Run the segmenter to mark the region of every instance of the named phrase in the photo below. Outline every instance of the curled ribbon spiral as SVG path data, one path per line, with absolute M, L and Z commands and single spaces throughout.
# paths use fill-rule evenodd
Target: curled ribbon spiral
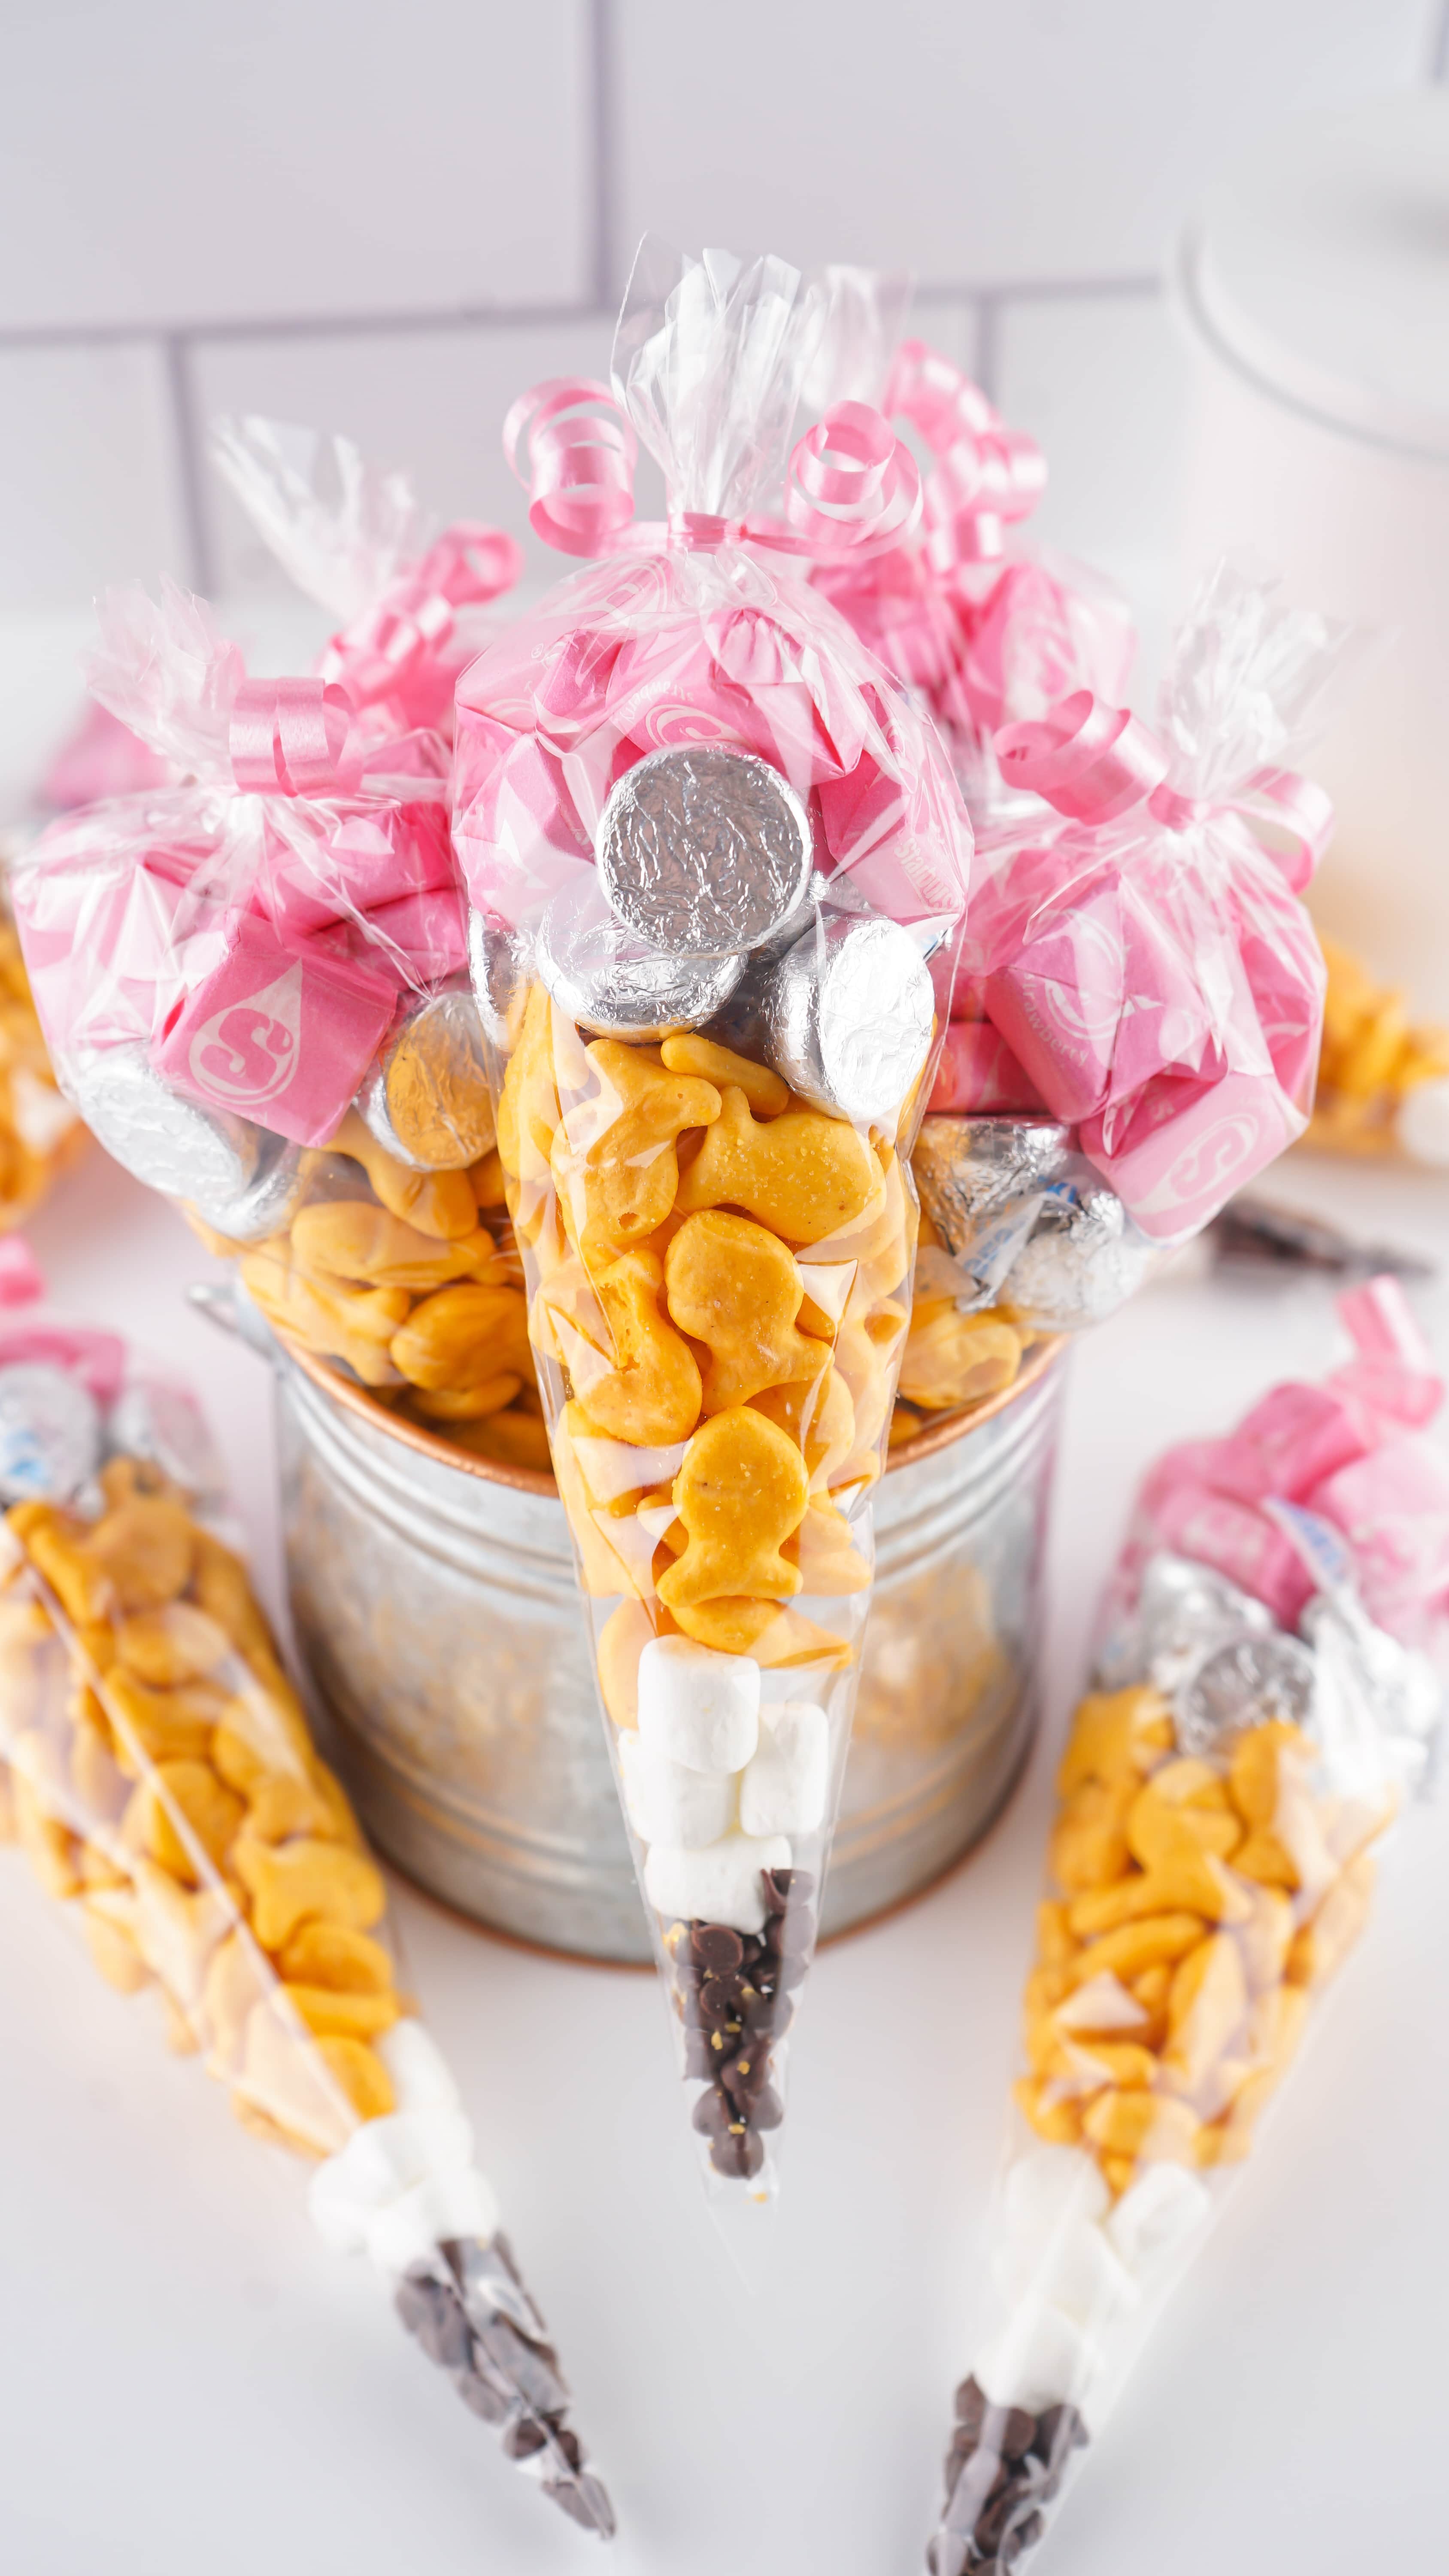
M 1181 831 L 1219 811 L 1232 811 L 1270 839 L 1270 849 L 1292 891 L 1299 893 L 1311 878 L 1331 838 L 1332 803 L 1323 788 L 1291 771 L 1264 767 L 1252 773 L 1232 794 L 1215 801 L 1187 797 L 1167 784 L 1170 759 L 1147 726 L 1127 710 L 1109 706 L 1082 689 L 1057 702 L 1040 721 L 1011 724 L 997 731 L 993 741 L 1004 782 L 1036 793 L 1068 819 L 1093 824 L 1108 823 L 1143 803 L 1165 830 Z
M 344 689 L 321 679 L 281 677 L 242 682 L 231 711 L 228 750 L 237 787 L 245 792 L 319 798 L 337 790 L 339 769 L 352 723 L 352 706 Z
M 504 424 L 503 443 L 508 463 L 530 494 L 529 519 L 536 533 L 557 550 L 583 557 L 667 545 L 706 550 L 742 541 L 817 560 L 857 559 L 899 546 L 921 517 L 922 487 L 916 462 L 879 412 L 861 403 L 841 403 L 795 445 L 787 468 L 784 518 L 761 516 L 736 520 L 679 509 L 665 525 L 633 520 L 633 477 L 638 451 L 635 433 L 610 389 L 591 379 L 556 379 L 534 386 L 515 403 Z M 519 461 L 525 445 L 528 471 Z
M 939 352 L 918 340 L 906 340 L 896 351 L 883 404 L 884 412 L 909 422 L 936 461 L 923 486 L 926 551 L 933 570 L 944 577 L 964 563 L 997 560 L 1003 552 L 1005 527 L 1028 516 L 1045 490 L 1046 464 L 1039 446 L 1027 433 L 1009 428 L 981 389 Z
M 366 704 L 394 689 L 420 654 L 440 650 L 451 635 L 459 609 L 482 606 L 511 588 L 524 573 L 524 556 L 514 538 L 484 523 L 458 522 L 446 528 L 424 555 L 391 583 L 380 601 L 329 643 L 317 666 L 324 680 L 344 682 L 354 704 Z

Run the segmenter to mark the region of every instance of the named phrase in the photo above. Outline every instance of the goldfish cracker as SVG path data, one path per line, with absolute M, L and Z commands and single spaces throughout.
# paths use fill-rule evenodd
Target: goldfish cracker
M 808 1478 L 799 1449 L 767 1418 L 742 1405 L 711 1417 L 694 1436 L 674 1487 L 674 1502 L 690 1544 L 659 1581 L 659 1596 L 674 1613 L 723 1598 L 752 1597 L 782 1602 L 802 1589 L 801 1573 L 780 1554 L 781 1544 L 798 1530 L 808 1503 Z
M 477 1228 L 477 1204 L 466 1172 L 457 1171 L 424 1172 L 402 1164 L 374 1140 L 355 1109 L 349 1110 L 329 1141 L 331 1149 L 360 1164 L 381 1207 L 420 1233 L 443 1241 L 470 1237 Z
M 571 1344 L 571 1372 L 579 1404 L 592 1429 L 610 1438 L 645 1449 L 672 1445 L 688 1437 L 700 1415 L 701 1374 L 687 1342 L 662 1308 L 665 1272 L 657 1254 L 643 1249 L 622 1254 L 597 1273 L 594 1283 L 609 1335 L 608 1348 L 586 1365 L 580 1347 Z
M 804 1457 L 812 1493 L 829 1487 L 856 1447 L 854 1406 L 844 1376 L 832 1365 L 820 1376 L 762 1390 L 749 1399 L 752 1408 L 764 1414 L 791 1438 Z
M 518 1411 L 515 1404 L 482 1420 L 462 1425 L 450 1424 L 450 1435 L 457 1445 L 507 1468 L 523 1469 L 535 1474 L 547 1474 L 554 1464 L 547 1430 L 541 1419 Z
M 1136 2163 L 1169 2162 L 1186 2164 L 1194 2161 L 1200 2123 L 1188 2104 L 1178 2099 L 1143 2089 L 1109 2089 L 1092 2100 L 1082 2114 L 1082 2134 L 1101 2154 L 1132 2158 Z
M 679 1330 L 704 1346 L 709 1355 L 702 1380 L 702 1409 L 708 1416 L 744 1403 L 771 1387 L 793 1382 L 814 1383 L 830 1364 L 830 1344 L 796 1328 L 805 1286 L 797 1263 L 787 1247 L 761 1224 L 714 1210 L 686 1218 L 665 1254 L 664 1275 L 670 1318 Z
M 232 1865 L 250 1897 L 251 1918 L 259 1943 L 269 1952 L 279 1951 L 302 1924 L 315 1919 L 366 1932 L 382 1918 L 386 1892 L 377 1866 L 362 1854 L 338 1843 L 303 1837 L 274 1847 L 240 1835 L 231 1850 Z
M 1136 1918 L 1087 1941 L 1065 1970 L 1071 1988 L 1105 1973 L 1126 1981 L 1152 1965 L 1181 1958 L 1203 1938 L 1204 1922 L 1197 1914 L 1174 1912 Z
M 660 1050 L 662 1063 L 671 1072 L 699 1077 L 713 1084 L 722 1094 L 727 1085 L 742 1090 L 752 1113 L 760 1117 L 778 1116 L 789 1104 L 791 1096 L 788 1085 L 766 1067 L 754 1063 L 729 1048 L 696 1033 L 685 1033 L 665 1039 Z
M 645 1052 L 600 1039 L 584 1050 L 591 1079 L 585 1093 L 566 1105 L 551 1146 L 550 1162 L 565 1224 L 590 1270 L 647 1239 L 670 1213 L 680 1186 L 676 1143 L 686 1128 L 707 1127 L 720 1116 L 720 1094 L 712 1084 L 689 1076 L 676 1076 L 649 1062 Z
M 1229 1933 L 1220 1932 L 1203 1941 L 1178 1964 L 1173 1977 L 1167 2005 L 1168 2037 L 1162 2060 L 1164 2071 L 1176 2091 L 1196 2096 L 1210 2071 L 1240 2033 L 1248 2008 L 1248 1990 L 1238 1945 Z
M 198 1886 L 211 1870 L 223 1869 L 245 1813 L 242 1800 L 223 1784 L 209 1764 L 191 1759 L 158 1762 L 134 1791 L 123 1822 L 123 1838 L 188 1886 Z
M 411 1384 L 428 1391 L 466 1391 L 504 1373 L 523 1379 L 529 1368 L 526 1301 L 521 1290 L 510 1286 L 462 1283 L 444 1287 L 421 1300 L 388 1345 L 393 1364 Z
M 1047 2080 L 1020 2079 L 1013 2089 L 1016 2102 L 1038 2137 L 1049 2144 L 1070 2145 L 1080 2140 L 1083 2125 L 1081 2108 L 1073 2098 L 1059 2096 Z
M 962 1314 L 948 1302 L 914 1307 L 900 1369 L 901 1394 L 928 1410 L 954 1409 L 981 1401 L 1010 1387 L 1019 1372 L 1023 1345 L 1014 1327 L 989 1314 Z
M 1111 1694 L 1091 1694 L 1079 1704 L 1058 1775 L 1058 1794 L 1064 1797 L 1086 1780 L 1093 1779 L 1109 1784 L 1120 1779 L 1145 1776 L 1174 1742 L 1172 1718 L 1162 1697 L 1150 1687 L 1136 1686 Z
M 869 1145 L 850 1125 L 810 1110 L 790 1110 L 767 1120 L 755 1120 L 743 1090 L 730 1084 L 716 1096 L 722 1105 L 706 1129 L 704 1143 L 679 1180 L 677 1204 L 685 1215 L 719 1207 L 737 1208 L 794 1246 L 815 1246 L 857 1222 L 868 1209 L 884 1201 L 885 1188 L 880 1166 Z
M 1065 1801 L 1053 1827 L 1049 1851 L 1049 1871 L 1056 1884 L 1070 1894 L 1103 1887 L 1121 1878 L 1127 1867 L 1129 1855 L 1125 1824 L 1136 1794 L 1135 1779 L 1108 1783 L 1087 1779 Z
M 424 1233 L 372 1202 L 332 1200 L 303 1205 L 294 1218 L 290 1230 L 291 1250 L 305 1273 L 423 1294 L 467 1278 L 485 1282 L 502 1267 L 491 1236 L 477 1228 L 465 1236 L 444 1240 Z
M 825 1496 L 811 1495 L 797 1533 L 783 1545 L 799 1568 L 803 1589 L 808 1595 L 837 1596 L 865 1591 L 871 1582 L 871 1565 L 861 1553 L 851 1525 L 842 1512 Z

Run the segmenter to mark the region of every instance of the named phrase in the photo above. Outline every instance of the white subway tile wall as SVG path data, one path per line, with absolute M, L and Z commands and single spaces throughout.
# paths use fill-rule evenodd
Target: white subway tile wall
M 503 466 L 497 433 L 512 396 L 540 374 L 605 371 L 614 312 L 638 233 L 912 267 L 920 283 L 913 326 L 974 372 L 1048 448 L 1053 480 L 1038 522 L 1043 539 L 1114 568 L 1134 588 L 1160 556 L 1172 512 L 1183 404 L 1182 367 L 1157 281 L 1173 237 L 1212 170 L 1264 125 L 1295 108 L 1446 75 L 1449 0 L 933 0 L 735 1 L 727 15 L 668 0 L 380 0 L 129 0 L 54 0 L 16 13 L 6 44 L 6 154 L 0 161 L 0 613 L 77 605 L 110 580 L 168 569 L 223 596 L 259 599 L 279 581 L 205 463 L 206 424 L 215 412 L 257 410 L 347 431 L 386 461 L 407 465 L 433 511 L 497 517 L 527 540 L 524 495 Z

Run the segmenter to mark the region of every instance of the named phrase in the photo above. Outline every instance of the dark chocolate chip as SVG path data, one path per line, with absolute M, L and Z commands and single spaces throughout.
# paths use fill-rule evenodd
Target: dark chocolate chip
M 970 2542 L 968 2536 L 962 2533 L 942 2531 L 937 2534 L 928 2546 L 925 2560 L 930 2576 L 964 2576 L 971 2561 Z
M 586 2470 L 580 2476 L 570 2479 L 545 2478 L 542 2489 L 577 2523 L 606 2537 L 612 2537 L 616 2527 L 612 2507 L 606 2491 L 599 2480 Z
M 954 2401 L 954 2411 L 957 2423 L 979 2429 L 987 2410 L 988 2400 L 972 2376 L 968 2376 L 956 2389 Z
M 1037 2435 L 1038 2419 L 1034 2414 L 1019 2408 L 1003 2409 L 994 2407 L 988 2410 L 982 2438 L 990 2443 L 1009 2461 L 1021 2459 L 1033 2446 Z
M 705 2019 L 709 2024 L 720 2025 L 736 2017 L 743 1997 L 744 1985 L 739 1975 L 734 1973 L 710 1977 L 702 1986 L 699 2001 Z
M 1038 2512 L 1032 2512 L 1021 2522 L 1013 2526 L 1004 2536 L 998 2552 L 998 2566 L 1004 2572 L 1014 2567 L 1023 2555 L 1039 2543 L 1045 2528 L 1044 2517 Z
M 552 2354 L 525 2341 L 505 2318 L 499 2317 L 475 2327 L 476 2342 L 495 2371 L 513 2387 L 529 2406 L 541 2414 L 561 2410 L 568 2398 L 567 2387 L 555 2366 Z
M 547 2429 L 536 2416 L 524 2414 L 509 2426 L 503 2437 L 502 2447 L 507 2457 L 522 2459 L 533 2455 L 544 2448 L 547 2440 Z
M 394 2300 L 405 2325 L 413 2332 L 430 2360 L 447 2370 L 466 2366 L 470 2351 L 469 2325 L 460 2299 L 444 2282 L 415 2274 L 404 2277 Z
M 583 2457 L 582 2448 L 578 2435 L 566 2424 L 556 2423 L 551 2427 L 554 2442 L 571 2469 L 577 2470 L 581 2467 Z
M 498 2387 L 486 2376 L 474 2371 L 458 2373 L 455 2384 L 464 2403 L 490 2425 L 499 2425 L 508 2420 L 516 2402 L 512 2395 Z
M 790 1910 L 782 1917 L 774 1919 L 773 1929 L 776 1954 L 783 1960 L 807 1959 L 814 1947 L 817 1933 L 817 1920 L 812 1909 L 792 1904 Z
M 734 2107 L 717 2085 L 711 2085 L 695 2102 L 691 2116 L 693 2128 L 706 2135 L 717 2135 L 727 2129 L 736 2118 Z
M 768 2080 L 748 2103 L 748 2117 L 751 2126 L 762 2131 L 778 2127 L 783 2119 L 783 2107 L 780 2097 Z
M 690 2079 L 712 2077 L 718 2062 L 718 2053 L 711 2049 L 708 2037 L 702 2029 L 687 2029 L 685 2035 L 685 2076 Z
M 768 2048 L 752 2042 L 747 2043 L 719 2068 L 719 2080 L 733 2102 L 747 2107 L 768 2085 L 770 2073 L 770 2054 Z
M 729 1972 L 739 1968 L 743 1955 L 744 1945 L 741 1935 L 730 1926 L 710 1924 L 695 1924 L 691 1932 L 692 1955 L 702 1968 L 712 1972 Z
M 749 2178 L 758 2172 L 764 2161 L 764 2143 L 754 2131 L 737 2126 L 710 2140 L 710 2162 L 716 2171 L 729 2178 Z
M 1038 2455 L 1048 2461 L 1064 2460 L 1071 2449 L 1086 2446 L 1090 2437 L 1079 2409 L 1067 2402 L 1061 2402 L 1045 2409 L 1038 2418 L 1036 2438 L 1033 2447 Z
M 761 1876 L 762 1895 L 768 1916 L 782 1915 L 788 1903 L 793 1872 L 787 1868 L 762 1871 Z

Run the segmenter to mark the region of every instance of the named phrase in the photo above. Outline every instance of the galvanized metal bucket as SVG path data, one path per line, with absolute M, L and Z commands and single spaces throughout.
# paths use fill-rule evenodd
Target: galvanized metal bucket
M 276 1376 L 284 1535 L 293 1625 L 315 1688 L 335 1723 L 343 1765 L 370 1834 L 399 1867 L 430 1891 L 490 1927 L 551 1949 L 632 1964 L 651 1955 L 597 1706 L 564 1513 L 547 1475 L 489 1465 L 384 1412 L 304 1353 L 280 1351 Z M 1012 1786 L 1033 1733 L 1042 1553 L 1063 1369 L 1060 1345 L 1035 1352 L 1013 1389 L 972 1415 L 935 1427 L 894 1457 L 876 1496 L 877 1579 L 822 1928 L 837 1933 L 922 1891 L 979 1837 Z

